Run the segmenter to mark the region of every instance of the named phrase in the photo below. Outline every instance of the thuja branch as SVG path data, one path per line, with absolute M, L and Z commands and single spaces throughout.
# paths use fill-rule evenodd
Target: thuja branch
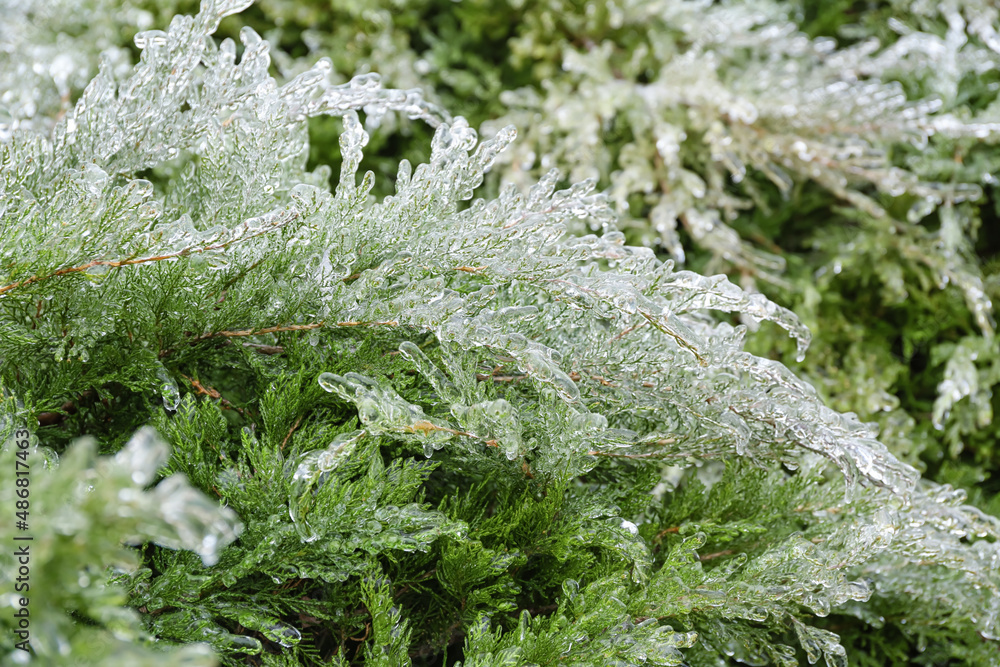
M 250 226 L 251 220 L 247 220 L 229 231 L 230 238 L 219 242 L 221 234 L 208 245 L 200 246 L 189 246 L 174 252 L 144 257 L 133 257 L 117 260 L 94 260 L 78 266 L 63 268 L 47 274 L 38 274 L 17 282 L 0 287 L 0 295 L 21 288 L 53 278 L 84 272 L 94 267 L 103 266 L 114 268 L 163 261 L 180 259 L 197 254 L 226 249 L 238 243 L 247 241 L 283 227 L 299 217 L 299 212 L 295 209 L 280 212 L 286 215 L 277 215 L 263 226 L 252 231 Z
M 187 342 L 192 345 L 205 340 L 216 337 L 232 338 L 270 334 L 274 333 L 313 330 L 325 326 L 325 322 L 321 321 L 315 323 L 296 325 L 281 325 L 257 329 L 231 330 L 205 333 L 194 337 Z M 388 321 L 373 321 L 369 322 L 359 321 L 334 322 L 331 326 L 344 327 L 387 326 L 396 326 L 400 323 L 395 320 Z M 167 356 L 177 348 L 166 348 L 159 353 L 160 358 Z
M 695 346 L 686 340 L 658 317 L 640 308 L 636 312 L 658 330 L 672 338 L 682 348 L 692 353 L 702 367 L 708 363 Z M 550 278 L 542 282 L 567 285 L 574 289 L 588 294 L 597 301 L 606 301 L 607 297 L 598 291 L 568 280 L 560 278 Z
M 312 330 L 324 326 L 324 322 L 320 322 L 300 325 L 281 325 L 258 329 L 254 329 L 236 330 L 213 332 L 202 334 L 193 338 L 190 342 L 195 343 L 210 338 L 220 336 L 229 338 L 236 337 L 260 335 L 283 332 Z

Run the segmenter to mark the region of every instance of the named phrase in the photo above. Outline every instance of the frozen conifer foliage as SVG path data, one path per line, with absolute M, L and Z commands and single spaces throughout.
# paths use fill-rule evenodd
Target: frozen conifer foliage
M 702 273 L 728 272 L 738 284 L 795 310 L 817 336 L 813 354 L 796 369 L 833 405 L 881 425 L 882 440 L 895 455 L 924 469 L 960 461 L 961 472 L 941 472 L 940 478 L 968 485 L 988 473 L 1000 424 L 993 424 L 992 396 L 1000 390 L 992 302 L 1000 296 L 999 244 L 990 232 L 996 226 L 998 95 L 997 9 L 986 0 L 896 0 L 849 12 L 830 2 L 706 2 L 699 0 L 453 2 L 449 0 L 372 0 L 358 4 L 317 0 L 261 0 L 244 15 L 271 43 L 272 70 L 285 82 L 330 57 L 330 81 L 343 84 L 356 74 L 379 72 L 388 88 L 422 88 L 426 97 L 492 136 L 513 123 L 521 138 L 499 156 L 480 194 L 497 195 L 501 183 L 516 183 L 523 193 L 555 165 L 573 182 L 593 177 L 610 198 L 629 244 L 646 245 Z M 99 50 L 119 77 L 127 73 L 132 34 L 194 10 L 194 0 L 82 1 L 6 0 L 0 66 L 7 93 L 0 100 L 0 136 L 29 125 L 43 132 L 68 109 L 96 69 Z M 365 127 L 376 132 L 364 160 L 378 175 L 372 194 L 389 194 L 400 158 L 418 164 L 429 157 L 430 125 L 389 114 L 365 117 Z M 337 164 L 338 120 L 311 118 L 310 164 Z M 750 342 L 757 354 L 795 363 L 793 348 L 766 330 Z M 857 301 L 858 291 L 870 298 L 867 321 L 845 316 L 844 301 Z M 236 39 L 240 21 L 230 18 L 219 31 Z M 586 222 L 576 222 L 573 231 L 588 232 Z
M 746 351 L 747 324 L 788 334 L 803 358 L 811 333 L 792 312 L 719 276 L 702 276 L 626 243 L 607 198 L 587 179 L 561 190 L 554 170 L 523 191 L 509 184 L 494 199 L 473 198 L 488 169 L 517 146 L 513 126 L 484 137 L 411 90 L 386 89 L 373 74 L 334 84 L 327 59 L 279 85 L 269 74 L 270 44 L 246 27 L 237 43 L 213 38 L 222 17 L 245 10 L 247 0 L 205 0 L 199 13 L 136 36 L 139 64 L 123 73 L 108 56 L 75 104 L 59 108 L 32 99 L 32 78 L 5 77 L 8 120 L 0 149 L 0 428 L 4 511 L 31 489 L 27 527 L 2 523 L 3 544 L 31 534 L 31 655 L 16 647 L 16 568 L 9 552 L 0 561 L 4 662 L 53 665 L 603 665 L 848 664 L 848 651 L 880 662 L 882 645 L 926 659 L 984 666 L 1000 655 L 1000 521 L 966 504 L 964 492 L 927 481 L 883 446 L 874 427 L 827 407 L 813 388 L 780 363 Z M 373 173 L 357 174 L 369 136 L 358 115 L 369 121 L 388 113 L 435 127 L 427 163 L 400 161 L 390 197 L 376 198 Z M 341 173 L 329 189 L 330 168 L 306 169 L 309 117 L 342 116 Z M 970 194 L 960 186 L 937 189 L 901 178 L 902 186 L 952 203 Z M 864 163 L 865 150 L 817 142 L 800 149 L 817 160 L 843 149 Z M 16 461 L 30 465 L 29 486 L 15 482 Z M 794 102 L 819 114 L 828 101 L 820 97 Z M 929 129 L 920 113 L 902 131 Z M 835 171 L 821 172 L 833 187 L 844 187 Z M 786 170 L 762 153 L 777 180 Z M 758 114 L 734 102 L 726 114 Z

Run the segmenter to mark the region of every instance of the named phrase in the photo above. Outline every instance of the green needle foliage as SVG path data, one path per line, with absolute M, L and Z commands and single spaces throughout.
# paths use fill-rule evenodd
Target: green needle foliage
M 77 101 L 55 100 L 26 80 L 12 81 L 0 151 L 0 424 L 3 507 L 15 511 L 15 460 L 30 463 L 32 655 L 17 648 L 13 613 L 0 615 L 0 648 L 11 665 L 602 665 L 849 664 L 994 665 L 1000 653 L 1000 520 L 966 503 L 966 492 L 928 480 L 879 441 L 876 427 L 829 407 L 813 386 L 747 344 L 748 324 L 765 347 L 788 334 L 794 359 L 807 359 L 811 332 L 793 312 L 721 275 L 704 276 L 628 243 L 595 179 L 568 184 L 550 170 L 523 192 L 511 183 L 482 199 L 474 195 L 516 136 L 511 126 L 483 141 L 461 116 L 453 119 L 417 92 L 384 88 L 372 74 L 337 82 L 326 59 L 281 84 L 270 76 L 271 46 L 250 28 L 218 43 L 219 21 L 246 8 L 247 0 L 206 0 L 197 16 L 175 16 L 166 30 L 138 33 L 139 65 L 123 72 L 109 55 Z M 376 174 L 357 175 L 369 137 L 357 113 L 371 126 L 401 116 L 434 129 L 425 163 L 397 160 L 387 197 L 375 197 Z M 994 375 L 966 393 L 968 372 L 992 349 L 967 336 L 949 351 L 937 420 L 966 396 L 979 411 Z M 340 174 L 331 190 L 329 166 L 310 168 L 309 118 L 341 117 Z M 13 608 L 16 565 L 7 551 L 0 559 L 2 598 Z M 942 251 L 940 267 L 968 294 L 976 283 Z M 971 298 L 957 316 L 988 329 L 988 311 Z M 940 196 L 955 205 L 971 191 L 957 185 Z M 27 532 L 4 522 L 4 544 Z M 5 53 L 11 71 L 32 54 Z
M 508 124 L 519 126 L 523 138 L 500 156 L 482 191 L 494 197 L 505 180 L 525 189 L 556 165 L 574 181 L 593 176 L 610 195 L 627 238 L 702 273 L 727 272 L 733 281 L 796 311 L 816 334 L 812 355 L 797 369 L 832 405 L 878 423 L 889 450 L 938 481 L 983 486 L 973 497 L 984 508 L 999 487 L 994 420 L 997 358 L 991 304 L 1000 294 L 996 205 L 998 60 L 997 9 L 986 0 L 861 2 L 705 2 L 689 0 L 589 3 L 565 0 L 492 2 L 437 0 L 261 0 L 240 17 L 222 21 L 219 34 L 235 38 L 246 22 L 273 44 L 271 73 L 286 82 L 328 56 L 335 83 L 375 70 L 394 88 L 422 88 L 426 97 L 492 135 Z M 96 69 L 99 52 L 120 77 L 138 52 L 131 44 L 135 32 L 197 10 L 194 0 L 135 2 L 37 0 L 5 6 L 0 74 L 0 134 L 12 127 L 47 127 L 70 107 Z M 426 161 L 432 128 L 390 115 L 365 121 L 374 132 L 363 164 L 376 172 L 375 195 L 391 194 L 398 160 Z M 310 165 L 339 164 L 339 118 L 311 117 Z M 756 353 L 796 364 L 784 340 L 765 331 L 750 344 Z M 865 309 L 844 309 L 860 300 Z
M 1000 488 L 995 426 L 997 358 L 991 303 L 1000 296 L 995 177 L 1000 53 L 996 8 L 988 1 L 819 2 L 652 0 L 629 2 L 429 0 L 261 0 L 239 17 L 222 21 L 219 34 L 235 38 L 245 22 L 272 43 L 270 72 L 289 81 L 325 56 L 332 62 L 331 81 L 346 82 L 355 74 L 379 72 L 388 86 L 423 89 L 425 97 L 491 135 L 513 123 L 523 136 L 499 157 L 481 192 L 493 198 L 504 181 L 526 189 L 555 165 L 575 181 L 594 176 L 610 195 L 626 238 L 701 273 L 726 272 L 733 281 L 796 311 L 815 334 L 814 353 L 796 368 L 833 406 L 878 423 L 889 450 L 938 481 L 980 486 L 974 502 L 995 511 L 988 497 Z M 47 127 L 69 109 L 97 68 L 98 52 L 121 78 L 138 52 L 131 44 L 135 31 L 169 23 L 171 15 L 198 11 L 193 0 L 59 2 L 39 0 L 6 7 L 0 73 L 0 134 L 10 127 Z M 390 195 L 400 158 L 415 164 L 428 160 L 432 127 L 391 114 L 364 120 L 373 133 L 363 163 L 377 174 L 373 194 Z M 340 119 L 321 115 L 310 119 L 310 165 L 339 165 Z M 795 354 L 781 337 L 763 331 L 750 344 L 755 353 L 795 364 Z

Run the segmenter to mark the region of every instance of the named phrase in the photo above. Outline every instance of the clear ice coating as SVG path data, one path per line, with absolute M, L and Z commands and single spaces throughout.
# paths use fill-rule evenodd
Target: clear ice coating
M 176 411 L 180 404 L 181 400 L 181 394 L 178 385 L 167 369 L 162 364 L 158 364 L 157 376 L 160 383 L 159 390 L 164 407 L 170 411 Z
M 150 427 L 144 427 L 135 433 L 122 450 L 113 457 L 97 457 L 95 441 L 87 438 L 75 441 L 64 454 L 62 465 L 55 467 L 54 462 L 59 457 L 45 455 L 44 448 L 37 448 L 32 457 L 43 456 L 43 462 L 34 459 L 36 499 L 34 503 L 41 512 L 48 502 L 49 528 L 63 535 L 88 534 L 98 526 L 118 540 L 138 544 L 149 541 L 174 549 L 188 549 L 197 553 L 206 565 L 215 564 L 221 551 L 241 533 L 242 526 L 235 514 L 190 486 L 183 476 L 175 475 L 148 489 L 168 456 L 168 447 Z M 84 589 L 89 584 L 79 583 Z
M 763 321 L 773 321 L 786 330 L 797 340 L 797 361 L 803 361 L 811 339 L 811 333 L 792 312 L 770 301 L 758 293 L 749 293 L 730 283 L 724 275 L 705 277 L 689 271 L 682 271 L 672 274 L 668 283 L 671 288 L 671 304 L 675 312 L 682 312 L 688 309 L 711 309 L 738 312 L 748 317 L 755 323 Z
M 401 354 L 417 367 L 417 369 L 430 383 L 440 398 L 452 403 L 458 403 L 462 397 L 458 389 L 452 382 L 427 356 L 417 345 L 410 341 L 405 341 L 399 347 Z
M 297 645 L 301 640 L 302 636 L 299 630 L 276 618 L 264 615 L 254 611 L 250 611 L 239 605 L 224 603 L 217 603 L 216 608 L 219 614 L 236 622 L 248 631 L 261 633 L 269 640 L 285 648 L 290 648 Z M 243 634 L 242 641 L 258 641 Z
M 313 482 L 318 475 L 335 469 L 348 457 L 352 454 L 357 444 L 365 434 L 365 431 L 353 431 L 355 432 L 337 435 L 326 449 L 311 451 L 302 455 L 296 465 L 292 478 L 293 485 L 304 481 Z
M 314 505 L 314 488 L 322 475 L 334 470 L 352 454 L 359 441 L 367 434 L 362 430 L 346 434 L 338 434 L 326 449 L 306 452 L 286 464 L 286 474 L 290 473 L 290 486 L 289 515 L 301 537 L 307 541 L 313 541 L 320 536 L 318 531 L 309 523 L 308 516 Z
M 160 468 L 166 463 L 169 455 L 169 448 L 152 427 L 147 426 L 139 429 L 120 451 L 114 457 L 115 462 L 130 471 L 132 481 L 138 486 L 143 487 L 151 484 Z
M 570 626 L 570 635 L 573 639 L 565 643 L 562 655 L 571 664 L 592 664 L 598 660 L 611 664 L 636 665 L 652 664 L 676 667 L 685 664 L 685 654 L 680 650 L 692 647 L 699 639 L 697 631 L 679 632 L 655 618 L 635 618 L 629 611 L 624 601 L 630 599 L 622 582 L 601 578 L 583 588 L 577 580 L 567 579 L 562 585 L 566 624 Z M 514 632 L 515 646 L 529 649 L 537 639 L 538 626 L 533 623 L 532 613 L 524 609 Z
M 319 377 L 319 383 L 325 390 L 338 395 L 346 401 L 354 403 L 358 411 L 358 416 L 366 431 L 374 435 L 392 433 L 418 441 L 422 444 L 426 455 L 430 457 L 434 451 L 443 447 L 445 442 L 460 433 L 446 423 L 438 423 L 429 419 L 421 407 L 405 401 L 387 384 L 382 384 L 372 379 L 356 373 L 348 373 L 344 376 L 324 372 Z
M 134 522 L 135 535 L 129 535 L 129 540 L 148 540 L 172 549 L 188 549 L 198 554 L 206 565 L 212 565 L 218 560 L 220 551 L 238 537 L 244 527 L 235 513 L 191 486 L 183 475 L 175 474 L 161 481 L 151 489 L 144 490 L 153 480 L 169 455 L 169 448 L 151 427 L 142 427 L 108 465 L 108 474 L 125 476 L 128 481 L 126 487 L 119 491 L 115 504 L 117 516 Z
M 459 404 L 452 404 L 451 411 L 463 431 L 467 432 L 490 445 L 499 447 L 508 460 L 514 460 L 524 455 L 526 450 L 522 437 L 522 425 L 517 410 L 506 399 L 501 398 L 494 400 L 475 403 L 470 406 Z
M 477 201 L 461 212 L 455 205 L 481 170 L 465 127 L 444 125 L 436 132 L 431 162 L 412 171 L 405 167 L 395 195 L 363 207 L 357 213 L 370 269 L 358 272 L 350 284 L 324 282 L 326 315 L 344 321 L 430 329 L 447 350 L 485 349 L 511 359 L 505 378 L 528 380 L 575 406 L 582 398 L 582 388 L 624 413 L 639 406 L 667 422 L 707 432 L 702 438 L 650 438 L 669 442 L 690 461 L 731 452 L 757 460 L 774 457 L 793 467 L 805 452 L 816 452 L 835 462 L 851 482 L 884 486 L 904 495 L 913 485 L 917 472 L 895 460 L 867 427 L 822 405 L 814 390 L 779 364 L 741 352 L 746 329 L 710 324 L 704 310 L 734 311 L 752 322 L 772 320 L 796 338 L 801 357 L 811 335 L 792 313 L 717 276 L 706 278 L 659 261 L 648 249 L 628 247 L 608 216 L 607 203 L 587 182 L 556 193 L 557 172 L 549 174 L 525 196 L 509 188 L 495 201 Z M 433 364 L 415 344 L 404 342 L 399 348 L 447 404 L 456 423 L 428 418 L 419 407 L 407 404 L 388 387 L 362 377 L 324 378 L 321 383 L 357 405 L 362 423 L 370 430 L 391 431 L 421 438 L 428 454 L 455 435 L 473 435 L 499 445 L 512 460 L 524 451 L 516 418 L 488 421 L 491 412 L 515 415 L 513 406 L 485 404 L 472 389 L 467 369 L 451 369 L 451 378 Z M 321 260 L 346 253 L 356 235 L 344 235 L 344 223 L 336 223 Z M 587 218 L 602 220 L 604 234 L 579 237 L 565 233 L 572 221 Z M 552 462 L 570 452 L 595 450 L 569 438 L 552 437 Z M 621 455 L 646 456 L 648 452 L 631 450 L 625 433 L 599 437 Z M 478 280 L 473 289 L 455 290 L 465 280 Z M 572 433 L 576 430 L 553 424 L 554 431 Z M 659 455 L 674 456 L 667 447 Z
M 809 664 L 814 664 L 822 657 L 828 667 L 847 667 L 848 663 L 845 649 L 840 643 L 837 635 L 829 631 L 807 625 L 792 617 L 792 624 L 801 646 L 805 650 Z
M 968 398 L 972 419 L 977 427 L 983 428 L 993 421 L 991 371 L 985 368 L 981 370 L 977 364 L 989 359 L 996 340 L 994 336 L 983 337 L 967 336 L 954 346 L 945 366 L 943 379 L 937 388 L 938 395 L 933 405 L 932 422 L 935 428 L 939 430 L 943 429 L 948 416 L 958 403 Z

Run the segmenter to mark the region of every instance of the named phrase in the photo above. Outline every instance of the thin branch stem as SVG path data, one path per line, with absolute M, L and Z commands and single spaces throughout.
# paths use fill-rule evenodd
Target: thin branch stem
M 291 437 L 294 432 L 298 427 L 303 419 L 304 415 L 300 415 L 295 422 L 283 440 L 281 444 L 279 450 L 283 451 L 288 441 Z
M 97 266 L 106 266 L 114 268 L 182 258 L 192 255 L 226 248 L 237 243 L 252 239 L 284 226 L 300 216 L 297 211 L 291 210 L 286 218 L 276 220 L 263 229 L 251 234 L 230 239 L 201 247 L 189 246 L 175 252 L 166 254 L 146 257 L 133 257 L 121 260 L 94 260 L 78 266 L 64 268 L 45 275 L 36 275 L 15 283 L 0 287 L 0 295 L 13 290 L 56 277 L 82 272 Z M 242 226 L 248 227 L 245 221 Z
M 325 322 L 321 321 L 315 323 L 296 325 L 280 325 L 258 329 L 231 330 L 205 333 L 194 337 L 187 342 L 193 344 L 215 337 L 234 338 L 261 335 L 284 332 L 303 331 L 319 328 L 325 326 Z M 395 320 L 388 321 L 373 321 L 369 322 L 359 321 L 334 322 L 331 326 L 344 327 L 383 326 L 398 326 L 399 322 Z M 160 358 L 166 357 L 177 348 L 166 348 L 159 353 Z M 279 349 L 270 346 L 269 351 L 276 351 Z
M 186 379 L 193 387 L 198 395 L 206 395 L 212 398 L 218 399 L 224 407 L 237 411 L 241 416 L 246 417 L 245 413 L 243 409 L 235 405 L 226 399 L 215 389 L 211 387 L 205 387 L 196 379 L 187 376 L 182 373 L 180 375 Z
M 291 331 L 299 331 L 315 329 L 323 326 L 324 322 L 320 322 L 303 325 L 292 325 L 276 326 L 259 329 L 252 329 L 212 332 L 200 335 L 193 338 L 189 343 L 195 343 L 213 337 L 220 336 L 229 338 L 234 337 L 249 336 Z

